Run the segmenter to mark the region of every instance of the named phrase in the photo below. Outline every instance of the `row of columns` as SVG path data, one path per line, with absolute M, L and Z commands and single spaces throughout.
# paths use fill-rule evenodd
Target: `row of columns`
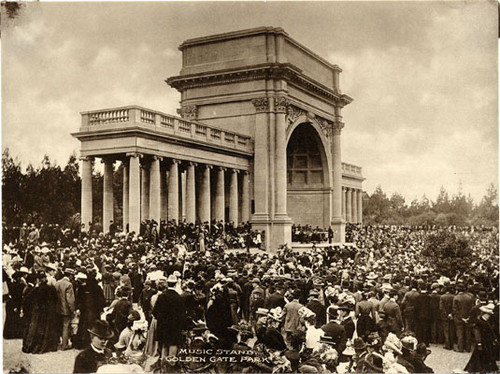
M 152 156 L 149 162 L 141 162 L 142 154 L 130 153 L 123 162 L 123 225 L 124 231 L 129 224 L 129 231 L 139 232 L 141 221 L 148 219 L 158 222 L 162 220 L 178 220 L 185 218 L 187 222 L 205 222 L 214 219 L 225 222 L 226 193 L 225 173 L 227 169 L 223 167 L 189 162 L 183 163 L 185 171 L 185 184 L 182 183 L 181 161 L 171 158 L 167 166 L 169 172 L 161 166 L 162 157 Z M 250 217 L 249 185 L 248 172 L 235 169 L 229 169 L 229 220 L 236 224 L 240 221 L 239 188 L 239 181 L 238 174 L 242 172 L 241 183 L 241 221 L 248 221 Z M 82 158 L 82 223 L 87 227 L 88 222 L 92 222 L 92 179 L 93 157 Z M 113 159 L 104 158 L 103 223 L 103 228 L 105 232 L 109 231 L 110 222 L 113 218 Z M 215 167 L 215 194 L 211 193 L 211 171 Z M 196 170 L 199 169 L 200 182 L 197 186 Z M 181 216 L 184 210 L 185 217 Z
M 363 199 L 363 192 L 361 189 L 357 189 L 348 187 L 342 187 L 343 212 L 343 216 L 346 222 L 353 223 L 362 223 Z

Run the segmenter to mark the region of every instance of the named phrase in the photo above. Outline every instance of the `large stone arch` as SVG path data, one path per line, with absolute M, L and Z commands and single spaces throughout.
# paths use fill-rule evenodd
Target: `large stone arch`
M 287 129 L 287 203 L 289 216 L 295 224 L 308 224 L 313 226 L 328 227 L 331 219 L 331 159 L 330 144 L 318 122 L 304 115 L 297 118 Z

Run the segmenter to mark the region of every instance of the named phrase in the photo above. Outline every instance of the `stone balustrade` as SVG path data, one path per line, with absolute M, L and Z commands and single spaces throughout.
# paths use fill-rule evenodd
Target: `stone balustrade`
M 187 138 L 224 147 L 253 153 L 253 146 L 251 138 L 248 136 L 227 131 L 222 129 L 170 115 L 137 106 L 128 106 L 126 107 L 116 108 L 84 112 L 81 113 L 82 120 L 80 132 L 90 132 L 98 130 L 117 129 L 123 129 L 129 127 L 141 127 L 145 129 L 151 129 L 163 133 L 172 135 L 176 137 Z
M 348 175 L 350 175 L 358 177 L 362 177 L 362 168 L 358 166 L 351 164 L 346 163 L 342 163 L 342 173 Z

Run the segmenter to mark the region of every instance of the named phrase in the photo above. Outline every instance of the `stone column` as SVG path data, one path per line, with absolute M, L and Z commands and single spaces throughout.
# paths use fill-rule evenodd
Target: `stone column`
M 357 191 L 358 190 L 354 189 L 352 191 L 352 211 L 351 209 L 352 221 L 354 223 L 358 223 L 357 212 L 358 214 L 357 207 Z
M 241 221 L 245 222 L 249 221 L 250 217 L 250 209 L 249 188 L 249 180 L 248 171 L 244 171 L 242 177 L 242 207 L 241 212 L 242 216 Z
M 122 162 L 123 168 L 123 186 L 122 193 L 123 191 L 122 198 L 123 219 L 122 226 L 123 232 L 127 232 L 127 226 L 129 223 L 129 167 L 126 160 Z
M 357 193 L 357 198 L 358 204 L 357 202 L 358 213 L 357 217 L 358 219 L 358 223 L 362 223 L 363 221 L 362 217 L 363 215 L 363 196 L 363 192 L 360 188 Z
M 267 224 L 269 220 L 269 188 L 268 184 L 269 156 L 269 145 L 268 140 L 270 135 L 269 130 L 268 116 L 269 112 L 269 99 L 266 97 L 251 100 L 256 109 L 256 134 L 254 148 L 254 189 L 255 213 L 252 220 L 259 223 L 262 227 L 257 228 L 261 230 L 266 228 L 261 225 Z
M 346 188 L 344 187 L 342 187 L 342 216 L 345 221 L 346 219 Z
M 94 158 L 92 157 L 81 157 L 82 165 L 82 171 L 81 176 L 82 180 L 81 187 L 81 223 L 85 225 L 84 230 L 88 232 L 89 230 L 89 223 L 93 223 L 92 210 L 92 174 Z
M 140 178 L 141 174 L 140 161 L 140 155 L 136 153 L 128 154 L 129 158 L 129 232 L 135 232 L 137 236 L 140 232 L 141 212 L 141 187 Z
M 110 223 L 113 219 L 113 165 L 114 161 L 109 158 L 103 159 L 104 166 L 103 189 L 103 232 L 105 233 L 109 232 Z
M 202 165 L 202 178 L 200 192 L 200 220 L 202 223 L 206 222 L 210 222 L 211 213 L 210 210 L 211 204 L 210 195 L 211 197 L 210 188 L 210 175 L 211 165 Z
M 149 214 L 149 219 L 156 221 L 159 225 L 161 214 L 161 191 L 160 180 L 161 176 L 160 169 L 160 165 L 161 157 L 153 156 L 150 167 L 150 185 Z
M 224 176 L 225 168 L 221 167 L 218 167 L 217 170 L 216 192 L 215 199 L 215 218 L 218 222 L 219 220 L 225 221 L 225 185 Z
M 141 173 L 141 182 L 142 186 L 141 193 L 141 221 L 149 219 L 150 215 L 149 209 L 150 189 L 149 191 L 150 174 L 149 165 L 147 161 L 145 161 L 142 166 Z
M 187 167 L 186 186 L 186 221 L 189 223 L 194 223 L 196 220 L 196 200 L 195 177 L 195 163 L 189 162 Z
M 179 221 L 179 161 L 174 159 L 173 158 L 171 165 L 170 164 L 168 187 L 168 219 L 171 220 Z
M 287 147 L 286 136 L 286 110 L 288 103 L 287 99 L 283 97 L 275 98 L 276 121 L 275 136 L 275 187 L 276 194 L 275 217 L 278 219 L 290 220 L 287 213 L 287 168 L 286 151 Z
M 346 220 L 348 223 L 352 223 L 352 188 L 347 188 L 347 193 L 346 212 Z
M 331 127 L 332 143 L 333 169 L 333 188 L 332 211 L 332 227 L 335 233 L 334 238 L 334 242 L 345 242 L 345 222 L 342 217 L 342 170 L 341 147 L 341 131 L 344 126 L 342 122 L 338 121 L 333 123 Z
M 239 222 L 238 211 L 238 170 L 232 168 L 231 172 L 230 186 L 229 199 L 229 221 L 234 223 L 234 225 L 236 228 Z
M 168 204 L 167 189 L 167 175 L 166 168 L 164 164 L 160 164 L 160 202 L 161 200 L 160 206 L 161 204 L 160 211 L 160 219 L 166 221 L 168 218 L 167 208 Z

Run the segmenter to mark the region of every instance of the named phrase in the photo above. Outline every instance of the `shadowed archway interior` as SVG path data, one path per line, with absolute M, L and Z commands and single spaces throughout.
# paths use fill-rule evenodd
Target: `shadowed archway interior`
M 315 128 L 307 123 L 302 123 L 295 128 L 289 140 L 287 147 L 287 187 L 288 191 L 287 202 L 289 214 L 295 224 L 308 224 L 314 226 L 327 227 L 329 224 L 329 206 L 330 202 L 328 186 L 328 169 L 325 151 L 320 138 Z

